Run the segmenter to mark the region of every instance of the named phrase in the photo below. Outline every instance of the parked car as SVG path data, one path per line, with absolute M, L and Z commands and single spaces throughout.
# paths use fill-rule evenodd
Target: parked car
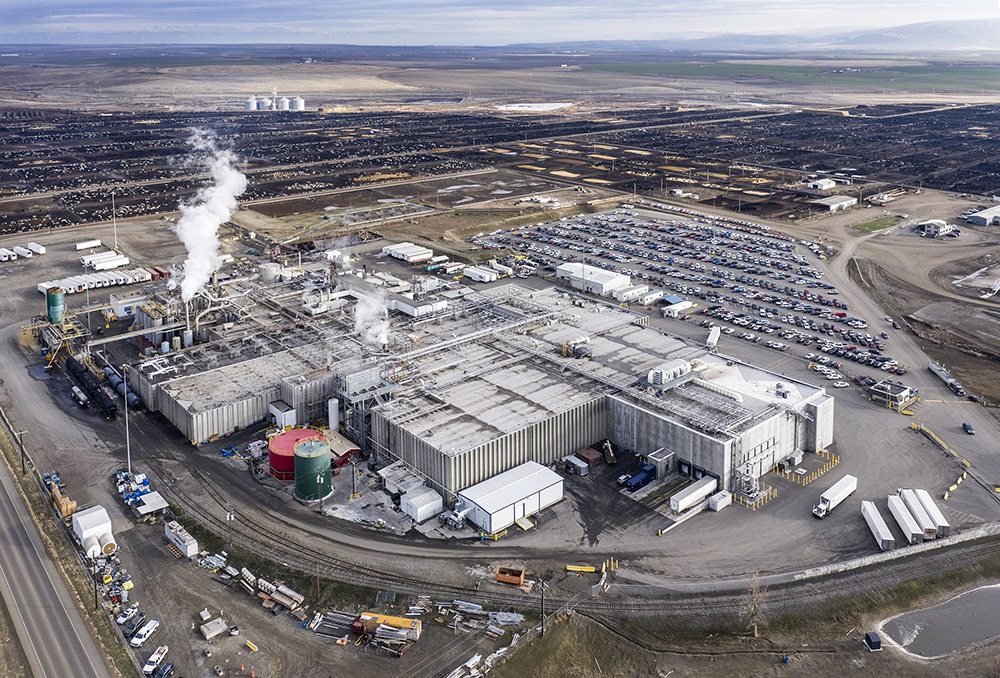
M 617 479 L 617 485 L 623 486 L 632 478 L 632 474 L 621 474 Z
M 140 611 L 125 628 L 123 631 L 123 635 L 127 638 L 131 638 L 145 622 L 146 618 L 146 614 Z
M 966 422 L 962 424 L 962 426 L 965 432 L 970 435 L 975 435 L 975 430 L 971 423 Z
M 831 385 L 835 388 L 845 388 L 849 386 L 849 383 L 845 381 L 838 381 Z
M 121 614 L 117 617 L 116 621 L 118 625 L 125 625 L 135 617 L 138 613 L 138 603 L 133 603 L 133 604 L 121 612 Z
M 130 640 L 130 645 L 134 648 L 141 647 L 146 640 L 158 629 L 159 621 L 154 619 L 147 622 Z

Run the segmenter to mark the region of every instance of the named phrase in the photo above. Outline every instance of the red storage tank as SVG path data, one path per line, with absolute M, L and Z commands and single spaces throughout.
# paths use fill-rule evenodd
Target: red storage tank
M 322 433 L 316 429 L 293 429 L 280 434 L 272 438 L 269 443 L 269 458 L 270 474 L 278 480 L 291 481 L 295 479 L 294 467 L 295 463 L 294 449 L 296 444 L 304 440 L 314 438 L 318 436 L 322 437 Z

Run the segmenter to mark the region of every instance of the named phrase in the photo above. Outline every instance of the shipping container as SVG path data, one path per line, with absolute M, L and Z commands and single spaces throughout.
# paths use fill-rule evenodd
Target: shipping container
M 937 528 L 937 537 L 945 537 L 950 535 L 950 525 L 939 508 L 934 501 L 929 493 L 923 489 L 916 489 L 915 492 L 921 504 Z
M 913 517 L 910 513 L 902 499 L 897 495 L 890 495 L 888 498 L 888 508 L 899 526 L 910 545 L 923 542 L 923 532 Z
M 670 497 L 670 505 L 671 509 L 674 513 L 678 513 L 687 510 L 714 494 L 718 486 L 718 480 L 712 476 L 703 476 L 701 479 L 677 492 Z
M 518 586 L 523 585 L 525 578 L 525 570 L 518 568 L 499 567 L 496 572 L 496 581 L 498 582 L 512 584 Z
M 935 524 L 921 504 L 915 492 L 911 489 L 900 489 L 899 494 L 907 508 L 923 532 L 923 536 L 925 541 L 936 538 L 937 534 L 937 528 Z
M 862 503 L 862 514 L 868 525 L 879 546 L 880 550 L 884 551 L 893 549 L 895 545 L 895 541 L 890 530 L 879 512 L 874 502 L 865 500 Z

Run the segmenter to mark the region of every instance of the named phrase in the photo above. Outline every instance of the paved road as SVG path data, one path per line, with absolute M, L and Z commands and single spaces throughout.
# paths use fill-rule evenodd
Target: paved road
M 88 633 L 67 587 L 52 563 L 5 466 L 0 465 L 0 579 L 0 590 L 11 614 L 14 626 L 33 675 L 37 678 L 110 678 L 110 674 L 95 643 Z

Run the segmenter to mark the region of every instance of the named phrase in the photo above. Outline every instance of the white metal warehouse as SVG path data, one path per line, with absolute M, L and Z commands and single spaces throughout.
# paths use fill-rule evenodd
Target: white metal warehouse
M 459 492 L 459 505 L 471 508 L 466 518 L 489 534 L 493 534 L 509 527 L 519 519 L 530 516 L 560 501 L 564 495 L 564 482 L 561 476 L 537 462 L 530 461 Z

